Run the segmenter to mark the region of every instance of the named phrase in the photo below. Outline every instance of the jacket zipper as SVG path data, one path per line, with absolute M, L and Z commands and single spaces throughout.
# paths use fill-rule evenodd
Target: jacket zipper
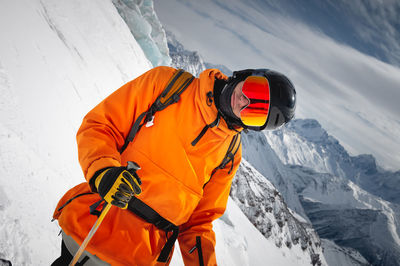
M 196 138 L 196 139 L 191 142 L 191 145 L 194 146 L 199 142 L 199 141 L 205 134 L 209 128 L 212 128 L 219 125 L 220 121 L 220 117 L 219 112 L 216 119 L 216 120 L 210 124 L 206 124 L 200 133 Z
M 204 266 L 204 262 L 201 243 L 201 238 L 200 236 L 196 236 L 196 244 L 189 252 L 189 254 L 193 253 L 197 248 L 198 254 L 199 264 L 200 266 Z

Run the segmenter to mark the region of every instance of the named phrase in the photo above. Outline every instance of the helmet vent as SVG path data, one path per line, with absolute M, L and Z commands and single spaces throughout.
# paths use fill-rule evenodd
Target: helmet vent
M 274 125 L 276 126 L 278 124 L 279 120 L 279 112 L 276 117 Z

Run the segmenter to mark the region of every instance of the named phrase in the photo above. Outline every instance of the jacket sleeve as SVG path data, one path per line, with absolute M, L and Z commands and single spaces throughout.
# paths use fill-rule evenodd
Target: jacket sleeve
M 217 265 L 215 251 L 215 245 L 216 243 L 215 234 L 212 228 L 212 222 L 221 216 L 222 216 L 225 211 L 233 178 L 240 164 L 242 153 L 240 146 L 234 158 L 232 171 L 229 173 L 231 167 L 230 163 L 223 169 L 218 170 L 212 177 L 212 178 L 204 188 L 203 196 L 188 222 L 180 226 L 180 231 L 178 239 L 182 255 L 185 265 Z
M 86 179 L 89 181 L 95 172 L 106 167 L 121 166 L 121 157 L 119 151 L 123 145 L 133 123 L 137 117 L 148 109 L 162 91 L 175 69 L 168 67 L 156 67 L 123 86 L 114 92 L 100 103 L 85 116 L 81 126 L 77 133 L 78 154 L 80 163 Z

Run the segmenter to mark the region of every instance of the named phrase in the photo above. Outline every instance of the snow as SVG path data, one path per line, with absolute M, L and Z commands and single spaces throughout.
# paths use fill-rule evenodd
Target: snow
M 291 180 L 291 172 L 284 166 L 279 158 L 268 144 L 265 136 L 259 133 L 250 132 L 246 134 L 242 134 L 243 150 L 243 158 L 249 162 L 264 176 L 272 183 L 283 196 L 286 202 L 290 207 L 293 210 L 302 216 L 305 217 L 304 211 Z
M 2 88 L 13 94 L 15 106 L 10 106 L 6 101 L 3 107 L 13 111 L 15 119 L 2 112 L 1 121 L 32 145 L 37 153 L 48 161 L 53 168 L 73 174 L 79 173 L 77 166 L 70 172 L 71 165 L 76 165 L 76 153 L 74 136 L 81 119 L 86 112 L 117 87 L 150 68 L 150 64 L 111 4 L 106 2 L 100 4 L 90 1 L 84 4 L 77 1 L 62 4 L 57 1 L 19 1 L 3 4 L 0 26 L 4 41 L 0 43 L 1 63 L 9 86 Z M 60 140 L 66 144 L 60 147 Z
M 60 253 L 60 239 L 57 235 L 59 230 L 57 224 L 50 222 L 56 204 L 65 191 L 83 180 L 77 159 L 75 135 L 84 114 L 102 99 L 119 86 L 149 69 L 151 65 L 111 2 L 85 1 L 24 1 L 9 1 L 0 3 L 0 30 L 2 34 L 0 45 L 0 122 L 0 188 L 1 192 L 0 213 L 0 257 L 12 261 L 14 265 L 49 265 Z
M 40 159 L 33 150 L 29 147 L 17 136 L 2 125 L 0 126 L 0 146 L 1 162 L 2 160 L 0 191 L 1 189 L 0 218 L 0 257 L 5 258 L 12 261 L 14 265 L 45 265 L 49 263 L 47 254 L 57 254 L 59 247 L 57 235 L 59 230 L 55 224 L 50 224 L 52 208 L 54 208 L 54 202 L 64 191 L 60 187 L 60 174 L 47 166 L 46 162 Z M 67 186 L 72 184 L 66 179 L 63 183 Z M 42 249 L 45 247 L 46 252 Z
M 274 241 L 265 238 L 252 224 L 233 200 L 229 198 L 226 212 L 222 217 L 213 223 L 213 228 L 216 233 L 216 253 L 218 264 L 223 266 L 246 265 L 263 265 L 267 262 L 272 265 L 280 266 L 295 265 L 311 265 L 309 255 L 301 249 L 299 245 L 289 248 L 285 246 L 280 248 L 275 245 Z M 171 262 L 173 266 L 183 265 L 180 255 L 180 251 L 177 244 Z M 326 265 L 325 260 L 323 265 Z
M 243 159 L 232 185 L 230 195 L 242 211 L 256 228 L 268 239 L 274 242 L 275 246 L 284 250 L 288 248 L 292 252 L 301 251 L 297 259 L 299 261 L 310 261 L 314 265 L 319 261 L 324 264 L 326 264 L 323 257 L 319 238 L 312 228 L 310 222 L 302 218 L 297 220 L 298 214 L 294 215 L 292 210 L 286 204 L 283 198 L 271 182 L 270 182 L 245 160 Z
M 324 249 L 324 254 L 329 266 L 355 265 L 353 266 L 359 265 L 363 265 L 365 266 L 370 265 L 366 259 L 360 255 L 356 250 L 349 248 L 343 248 L 338 246 L 332 241 L 325 239 L 322 240 L 322 245 Z
M 278 248 L 272 241 L 268 241 L 250 222 L 237 205 L 230 199 L 228 203 L 228 210 L 222 219 L 218 220 L 215 224 L 217 237 L 218 236 L 224 239 L 224 243 L 230 243 L 226 246 L 222 247 L 217 244 L 217 259 L 220 254 L 224 254 L 224 258 L 232 258 L 231 261 L 220 260 L 225 265 L 265 265 L 266 261 L 274 265 L 310 265 L 310 257 L 302 251 L 299 245 L 295 246 L 290 249 L 286 247 Z M 234 223 L 234 228 L 229 224 Z M 217 238 L 217 243 L 222 241 Z

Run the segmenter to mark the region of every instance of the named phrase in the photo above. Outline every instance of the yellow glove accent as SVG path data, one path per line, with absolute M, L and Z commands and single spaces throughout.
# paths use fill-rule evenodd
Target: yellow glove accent
M 128 203 L 132 196 L 137 195 L 141 193 L 141 189 L 140 185 L 141 183 L 140 179 L 137 175 L 135 170 L 128 171 L 126 167 L 112 167 L 105 170 L 98 175 L 95 181 L 95 186 L 98 192 L 102 197 L 105 201 L 123 209 L 125 209 L 128 207 Z

